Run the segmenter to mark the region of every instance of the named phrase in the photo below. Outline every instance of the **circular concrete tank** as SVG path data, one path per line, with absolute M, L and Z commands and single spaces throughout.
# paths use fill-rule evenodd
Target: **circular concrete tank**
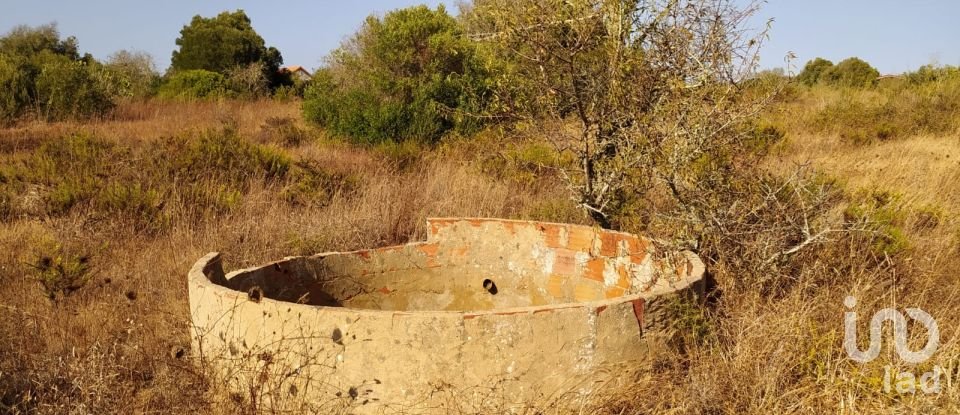
M 693 253 L 659 253 L 646 238 L 586 226 L 494 219 L 429 219 L 429 236 L 424 242 L 367 250 L 288 258 L 259 267 L 224 273 L 217 252 L 201 258 L 188 274 L 194 351 L 241 398 L 298 411 L 424 413 L 505 411 L 560 402 L 575 406 L 579 399 L 615 387 L 652 352 L 649 339 L 662 316 L 657 304 L 679 292 L 694 292 L 703 275 L 703 264 Z

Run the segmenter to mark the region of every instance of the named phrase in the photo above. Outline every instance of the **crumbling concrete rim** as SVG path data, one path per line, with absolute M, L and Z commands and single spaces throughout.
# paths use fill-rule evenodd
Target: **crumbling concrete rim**
M 683 278 L 671 287 L 669 291 L 660 292 L 656 291 L 628 294 L 613 298 L 581 302 L 570 302 L 533 306 L 508 307 L 485 310 L 385 310 L 301 304 L 273 299 L 265 297 L 258 301 L 262 305 L 283 306 L 306 310 L 324 309 L 333 312 L 345 312 L 363 314 L 374 316 L 399 315 L 415 315 L 460 318 L 472 318 L 482 316 L 549 312 L 574 308 L 591 309 L 605 308 L 613 305 L 650 299 L 672 291 L 686 289 L 702 278 L 704 265 L 695 254 L 685 251 L 685 255 L 696 260 L 694 269 L 699 271 Z M 225 287 L 212 281 L 217 275 L 207 276 L 204 271 L 212 266 L 222 273 L 222 255 L 218 252 L 210 252 L 196 262 L 189 272 L 189 279 L 206 289 L 212 289 L 235 301 L 251 301 L 246 298 L 247 293 Z M 325 253 L 306 256 L 293 256 L 259 266 L 232 271 L 225 275 L 229 277 L 244 272 L 283 263 L 288 261 L 334 254 L 348 254 L 360 251 L 337 253 Z
M 602 228 L 595 225 L 590 225 L 556 222 L 516 219 L 505 219 L 486 217 L 431 217 L 426 219 L 428 230 L 433 222 L 466 221 L 476 221 L 488 223 L 501 223 L 524 224 L 529 224 L 545 226 L 552 226 L 575 227 L 583 229 L 592 229 L 608 233 L 631 237 L 639 237 L 644 239 L 648 239 L 641 236 L 627 232 Z

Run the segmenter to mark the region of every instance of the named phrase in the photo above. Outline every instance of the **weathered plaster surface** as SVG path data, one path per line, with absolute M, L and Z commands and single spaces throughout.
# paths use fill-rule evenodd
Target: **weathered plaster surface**
M 212 253 L 199 260 L 189 273 L 190 303 L 194 328 L 193 351 L 212 365 L 232 389 L 249 398 L 276 399 L 279 395 L 303 405 L 301 409 L 325 412 L 350 407 L 356 413 L 443 413 L 454 407 L 504 410 L 566 399 L 574 406 L 579 398 L 615 388 L 655 353 L 657 328 L 663 325 L 665 299 L 679 292 L 695 292 L 705 270 L 701 261 L 692 253 L 659 253 L 646 238 L 584 226 L 494 219 L 430 219 L 427 241 L 377 249 L 289 258 L 262 266 L 224 274 L 218 253 Z

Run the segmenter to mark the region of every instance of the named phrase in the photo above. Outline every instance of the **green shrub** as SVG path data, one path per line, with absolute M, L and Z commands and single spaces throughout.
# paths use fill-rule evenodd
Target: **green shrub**
M 274 89 L 273 94 L 273 99 L 283 102 L 288 102 L 297 99 L 303 99 L 306 91 L 310 84 L 309 80 L 307 82 L 297 79 L 291 79 L 290 83 L 288 84 L 281 85 Z
M 95 65 L 82 60 L 74 61 L 62 56 L 44 52 L 38 58 L 40 71 L 35 80 L 35 88 L 36 100 L 40 109 L 40 116 L 47 120 L 60 120 L 72 117 L 80 117 L 84 118 L 104 113 L 113 107 L 113 101 L 107 92 L 94 76 Z
M 281 192 L 281 197 L 289 203 L 300 206 L 324 206 L 337 191 L 353 189 L 358 178 L 351 176 L 344 176 L 328 173 L 315 163 L 303 162 L 297 162 L 291 171 L 288 183 Z
M 761 153 L 765 152 L 775 145 L 782 142 L 786 136 L 786 132 L 782 126 L 773 124 L 766 122 L 757 122 L 748 133 L 749 139 L 747 140 L 746 147 L 756 152 Z
M 70 118 L 85 118 L 103 114 L 113 107 L 112 89 L 104 79 L 101 65 L 88 55 L 79 57 L 75 39 L 60 40 L 59 34 L 54 26 L 42 26 L 35 28 L 22 26 L 16 28 L 0 39 L 0 122 L 9 123 L 25 115 L 30 111 L 35 111 L 35 115 L 46 120 L 60 120 Z
M 78 254 L 64 249 L 58 245 L 53 247 L 49 254 L 39 254 L 33 265 L 36 273 L 36 277 L 43 287 L 48 296 L 52 299 L 68 295 L 84 286 L 91 278 L 89 259 L 89 254 Z
M 943 66 L 925 65 L 920 67 L 917 71 L 906 73 L 905 77 L 907 81 L 914 85 L 920 85 L 929 83 L 940 82 L 951 80 L 956 80 L 960 79 L 960 68 L 953 66 Z
M 103 213 L 117 215 L 128 215 L 140 224 L 148 226 L 153 231 L 163 228 L 167 225 L 167 219 L 162 212 L 163 202 L 163 196 L 159 190 L 147 187 L 141 183 L 126 181 L 118 181 L 107 184 L 98 194 L 96 200 L 96 207 Z
M 907 216 L 901 206 L 901 195 L 887 191 L 864 192 L 855 196 L 855 200 L 844 211 L 845 220 L 852 222 L 861 222 L 873 233 L 873 240 L 871 246 L 873 255 L 877 257 L 893 256 L 908 249 L 911 244 L 903 229 Z
M 197 179 L 204 177 L 217 177 L 231 183 L 240 183 L 251 177 L 259 176 L 265 179 L 278 179 L 283 177 L 290 168 L 291 159 L 278 149 L 264 146 L 259 146 L 242 139 L 234 130 L 227 129 L 219 131 L 207 131 L 196 137 L 175 138 L 174 146 L 183 148 L 170 159 L 164 162 L 169 165 L 175 175 Z
M 382 19 L 371 15 L 350 43 L 334 52 L 329 67 L 317 71 L 306 92 L 303 107 L 305 118 L 324 127 L 333 133 L 366 143 L 411 140 L 435 143 L 446 131 L 472 132 L 481 124 L 471 114 L 480 113 L 491 79 L 475 43 L 466 38 L 457 20 L 448 14 L 442 6 L 432 10 L 423 5 L 388 12 Z
M 61 214 L 71 209 L 74 205 L 93 198 L 98 193 L 102 178 L 109 175 L 111 161 L 116 159 L 119 154 L 113 145 L 88 135 L 78 134 L 44 142 L 30 157 L 15 166 L 11 167 L 10 178 L 4 187 L 18 191 L 23 191 L 22 182 L 36 185 L 46 190 L 41 193 L 43 202 L 42 211 L 52 215 Z
M 32 81 L 30 74 L 24 66 L 23 59 L 0 54 L 0 123 L 5 122 L 9 122 L 18 118 L 25 112 L 31 100 L 30 95 L 33 88 Z
M 223 97 L 227 90 L 225 77 L 218 73 L 200 69 L 196 70 L 188 70 L 177 72 L 167 78 L 160 86 L 158 92 L 159 97 L 167 99 L 192 100 L 199 99 Z
M 831 85 L 853 87 L 858 88 L 871 86 L 875 80 L 880 76 L 879 71 L 861 59 L 855 57 L 851 57 L 840 62 L 834 66 L 825 69 L 818 79 L 819 82 L 825 83 Z
M 833 64 L 831 61 L 818 57 L 806 63 L 801 73 L 797 75 L 797 80 L 803 84 L 810 86 L 814 85 L 820 82 L 820 80 L 823 74 L 833 68 Z
M 151 56 L 143 52 L 121 50 L 111 55 L 103 66 L 102 75 L 104 81 L 114 96 L 129 98 L 143 98 L 153 95 L 156 91 L 160 79 Z
M 817 58 L 806 63 L 803 70 L 797 76 L 797 81 L 808 86 L 820 84 L 858 88 L 871 86 L 881 74 L 866 61 L 852 56 L 834 65 L 831 61 L 821 58 Z
M 69 178 L 94 177 L 105 175 L 110 166 L 111 161 L 118 155 L 119 151 L 113 144 L 88 134 L 77 134 L 44 141 L 34 153 L 20 172 L 29 182 L 50 186 L 57 184 Z
M 868 104 L 848 98 L 845 98 L 827 105 L 815 115 L 813 125 L 818 131 L 836 133 L 844 140 L 854 144 L 865 144 L 878 140 L 894 139 L 902 133 L 896 125 L 889 123 L 896 108 L 885 104 Z

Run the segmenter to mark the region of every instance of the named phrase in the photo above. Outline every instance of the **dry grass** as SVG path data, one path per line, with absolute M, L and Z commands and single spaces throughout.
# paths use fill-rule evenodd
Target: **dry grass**
M 140 218 L 127 209 L 105 214 L 95 203 L 81 202 L 58 214 L 16 213 L 0 222 L 0 324 L 0 411 L 50 413 L 174 413 L 250 411 L 249 407 L 232 401 L 183 355 L 189 347 L 185 270 L 208 251 L 224 251 L 229 268 L 246 266 L 289 255 L 400 243 L 422 237 L 425 216 L 488 216 L 581 222 L 585 219 L 570 207 L 558 179 L 537 166 L 544 158 L 539 147 L 514 143 L 453 141 L 434 151 L 394 147 L 362 148 L 331 139 L 301 123 L 297 104 L 227 101 L 199 103 L 135 103 L 122 106 L 112 119 L 86 123 L 30 124 L 0 132 L 0 160 L 6 167 L 22 161 L 46 143 L 81 130 L 129 151 L 106 167 L 109 176 L 147 169 L 141 151 L 172 136 L 196 137 L 203 131 L 231 124 L 242 139 L 289 158 L 293 164 L 310 163 L 345 185 L 292 201 L 282 197 L 300 178 L 243 177 L 239 200 L 231 208 L 200 216 L 165 205 L 169 224 L 145 233 Z M 865 340 L 865 320 L 878 308 L 920 306 L 939 320 L 942 344 L 931 365 L 960 361 L 958 281 L 952 271 L 960 267 L 960 143 L 954 135 L 912 136 L 860 146 L 783 120 L 801 119 L 839 97 L 822 92 L 801 96 L 787 111 L 792 117 L 772 116 L 786 128 L 788 141 L 767 160 L 771 168 L 808 162 L 845 185 L 848 205 L 884 192 L 898 195 L 885 207 L 910 245 L 883 258 L 869 253 L 870 234 L 844 237 L 801 253 L 793 270 L 775 270 L 770 278 L 791 282 L 776 297 L 735 283 L 750 271 L 730 258 L 719 258 L 711 271 L 722 293 L 707 308 L 696 306 L 681 310 L 677 351 L 656 356 L 653 370 L 638 380 L 635 387 L 615 400 L 605 400 L 585 413 L 848 413 L 957 411 L 960 400 L 960 381 L 938 395 L 884 393 L 880 386 L 884 364 L 906 369 L 887 344 L 880 359 L 864 366 L 848 360 L 842 348 L 844 296 L 860 297 L 861 345 Z M 89 258 L 89 282 L 51 298 L 38 279 L 38 257 Z M 271 123 L 296 127 L 306 138 L 300 143 L 264 126 Z M 911 330 L 917 345 L 923 341 L 922 330 Z M 45 196 L 23 192 L 13 197 L 27 199 Z M 494 156 L 477 150 L 500 148 Z
M 270 117 L 290 118 L 299 119 L 299 109 L 297 105 L 269 100 L 251 101 L 229 100 L 217 100 L 190 102 L 180 102 L 150 100 L 124 103 L 103 119 L 86 121 L 69 121 L 50 123 L 35 121 L 0 130 L 0 152 L 30 151 L 44 138 L 61 136 L 82 132 L 87 132 L 104 139 L 128 141 L 141 141 L 176 135 L 185 131 L 195 131 L 218 127 L 226 123 L 236 124 L 241 134 L 251 137 L 260 130 L 265 120 Z
M 418 155 L 415 162 L 400 169 L 391 159 L 379 152 L 325 139 L 315 131 L 305 129 L 310 136 L 303 144 L 285 149 L 272 145 L 265 147 L 289 157 L 294 163 L 314 163 L 350 185 L 306 203 L 289 203 L 281 197 L 288 184 L 247 177 L 239 203 L 226 211 L 198 218 L 175 207 L 162 208 L 170 224 L 149 233 L 129 210 L 106 214 L 93 203 L 80 202 L 60 214 L 35 215 L 19 211 L 0 225 L 0 303 L 7 318 L 0 319 L 0 406 L 4 412 L 75 413 L 182 413 L 217 410 L 232 414 L 237 408 L 227 400 L 224 404 L 202 373 L 182 357 L 189 346 L 185 272 L 194 261 L 208 251 L 223 251 L 230 266 L 245 266 L 289 255 L 402 243 L 423 236 L 426 216 L 474 216 L 525 217 L 556 220 L 576 220 L 576 211 L 540 208 L 564 197 L 553 189 L 493 180 L 467 159 L 442 159 L 429 154 Z M 29 125 L 2 132 L 6 145 L 0 157 L 8 164 L 24 158 L 46 142 L 80 129 L 126 150 L 125 159 L 111 160 L 106 174 L 121 176 L 133 170 L 150 171 L 138 152 L 172 135 L 198 135 L 203 128 L 221 128 L 224 119 L 235 126 L 244 140 L 261 141 L 267 117 L 299 118 L 297 104 L 223 102 L 190 104 L 139 103 L 123 110 L 121 119 L 82 124 Z M 50 298 L 39 282 L 34 266 L 40 257 L 89 257 L 89 281 L 80 288 Z M 29 194 L 16 194 L 14 198 L 37 198 Z M 218 182 L 200 182 L 215 188 Z

